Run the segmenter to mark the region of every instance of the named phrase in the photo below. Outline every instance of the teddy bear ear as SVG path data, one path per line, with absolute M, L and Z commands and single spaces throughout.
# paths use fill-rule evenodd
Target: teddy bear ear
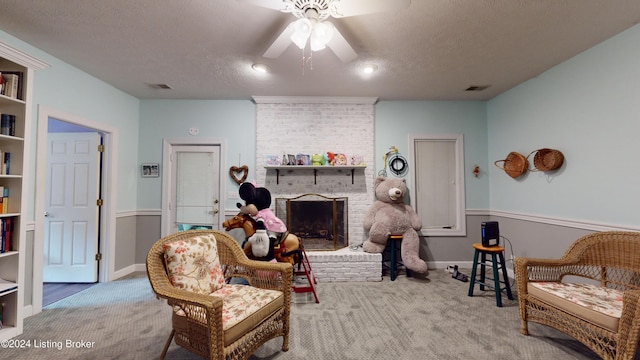
M 375 187 L 376 187 L 381 183 L 385 181 L 386 177 L 382 176 L 378 176 L 376 179 L 375 183 Z

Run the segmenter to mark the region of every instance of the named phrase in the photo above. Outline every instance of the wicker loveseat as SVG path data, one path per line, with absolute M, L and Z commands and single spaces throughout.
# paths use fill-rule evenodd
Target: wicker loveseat
M 288 263 L 273 263 L 249 260 L 235 239 L 225 233 L 214 230 L 193 230 L 174 234 L 161 239 L 154 244 L 147 255 L 147 273 L 153 290 L 159 297 L 167 299 L 167 303 L 172 307 L 172 328 L 160 358 L 164 358 L 173 338 L 178 345 L 208 359 L 246 359 L 259 347 L 267 341 L 278 336 L 283 336 L 282 350 L 287 352 L 290 323 L 290 306 L 292 287 L 292 266 Z M 234 277 L 243 279 L 250 284 L 229 284 L 229 280 Z
M 600 232 L 585 236 L 575 241 L 560 259 L 538 259 L 517 257 L 514 264 L 516 277 L 522 333 L 528 336 L 528 322 L 532 321 L 552 327 L 569 335 L 581 342 L 604 359 L 633 359 L 637 350 L 640 331 L 640 232 Z

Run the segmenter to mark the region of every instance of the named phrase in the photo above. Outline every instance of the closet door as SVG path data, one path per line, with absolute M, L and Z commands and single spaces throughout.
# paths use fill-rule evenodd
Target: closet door
M 219 217 L 220 197 L 219 190 L 220 146 L 211 146 L 186 145 L 173 147 L 172 175 L 174 187 L 172 193 L 173 204 L 172 208 L 173 232 L 198 228 L 219 229 Z

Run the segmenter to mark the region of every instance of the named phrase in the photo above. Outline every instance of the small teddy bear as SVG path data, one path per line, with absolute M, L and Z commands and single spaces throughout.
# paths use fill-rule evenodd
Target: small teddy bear
M 365 215 L 363 223 L 364 228 L 369 234 L 369 238 L 363 243 L 363 251 L 371 253 L 382 253 L 390 235 L 402 235 L 401 255 L 404 265 L 410 270 L 423 274 L 428 272 L 427 264 L 419 256 L 419 245 L 420 241 L 417 231 L 421 230 L 422 224 L 416 212 L 408 205 L 404 203 L 406 192 L 406 181 L 402 179 L 379 176 L 375 182 L 375 190 L 376 200 L 370 207 Z

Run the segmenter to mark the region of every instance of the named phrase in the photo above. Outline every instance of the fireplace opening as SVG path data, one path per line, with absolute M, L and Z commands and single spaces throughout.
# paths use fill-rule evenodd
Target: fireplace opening
M 337 250 L 348 246 L 348 198 L 344 197 L 332 198 L 317 194 L 306 194 L 293 198 L 276 198 L 276 216 L 285 221 L 289 232 L 293 233 L 300 238 L 306 250 Z

